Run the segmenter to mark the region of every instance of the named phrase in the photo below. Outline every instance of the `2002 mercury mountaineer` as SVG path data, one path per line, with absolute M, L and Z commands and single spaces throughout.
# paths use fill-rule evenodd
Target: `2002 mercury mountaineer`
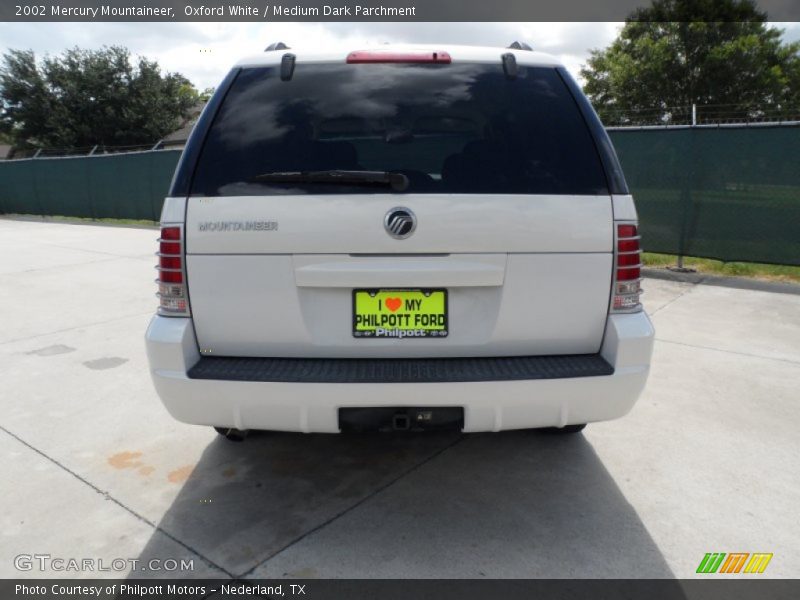
M 587 99 L 558 60 L 515 42 L 508 48 L 389 46 L 347 53 L 294 51 L 279 43 L 238 63 L 216 90 L 190 136 L 163 207 L 158 270 L 160 306 L 145 335 L 154 385 L 170 413 L 179 421 L 212 426 L 232 438 L 250 429 L 314 432 L 455 427 L 467 432 L 546 427 L 574 433 L 588 422 L 616 418 L 630 411 L 648 376 L 654 331 L 640 304 L 640 251 L 636 211 L 611 143 Z

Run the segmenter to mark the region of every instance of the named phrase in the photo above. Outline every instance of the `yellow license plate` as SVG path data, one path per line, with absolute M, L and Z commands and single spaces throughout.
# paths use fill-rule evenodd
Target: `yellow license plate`
M 411 338 L 444 337 L 448 336 L 447 301 L 447 291 L 442 289 L 434 290 L 370 290 L 362 289 L 353 291 L 353 336 L 362 338 Z

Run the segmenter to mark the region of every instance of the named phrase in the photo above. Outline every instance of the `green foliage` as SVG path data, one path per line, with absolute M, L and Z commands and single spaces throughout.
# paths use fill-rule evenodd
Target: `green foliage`
M 198 94 L 198 99 L 204 103 L 208 101 L 215 92 L 215 87 L 208 87 Z
M 755 118 L 766 115 L 780 115 L 790 111 L 800 112 L 800 43 L 782 44 L 782 31 L 766 24 L 766 14 L 758 11 L 751 0 L 654 0 L 651 7 L 637 10 L 630 15 L 616 40 L 605 50 L 593 50 L 586 66 L 581 70 L 586 92 L 606 124 L 643 124 L 658 121 L 668 122 L 687 118 L 692 104 L 697 104 L 701 115 L 722 115 L 729 119 Z
M 161 74 L 158 63 L 139 56 L 134 61 L 126 48 L 113 46 L 98 50 L 70 49 L 59 56 L 48 56 L 37 62 L 34 52 L 29 50 L 11 50 L 4 55 L 0 67 L 0 129 L 19 146 L 90 147 L 96 144 L 113 146 L 151 143 L 180 127 L 198 98 L 197 91 L 185 77 L 176 73 Z

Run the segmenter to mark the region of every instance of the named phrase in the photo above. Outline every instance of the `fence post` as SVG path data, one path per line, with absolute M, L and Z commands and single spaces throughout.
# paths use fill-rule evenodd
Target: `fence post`
M 677 264 L 674 266 L 668 266 L 667 269 L 677 272 L 684 273 L 691 273 L 696 272 L 696 269 L 684 266 L 684 255 L 689 218 L 692 205 L 691 189 L 694 183 L 695 146 L 696 106 L 694 102 L 691 107 L 692 111 L 691 117 L 692 121 L 689 131 L 689 164 L 684 177 L 684 184 L 681 191 L 681 196 L 682 214 L 679 247 L 679 252 L 677 256 Z
M 85 174 L 86 196 L 88 200 L 92 220 L 97 220 L 98 216 L 95 204 L 95 195 L 93 192 L 94 188 L 93 183 L 93 169 L 94 163 L 89 159 L 82 161 L 84 162 Z M 96 144 L 88 156 L 93 156 L 98 146 Z
M 35 201 L 39 208 L 39 214 L 44 218 L 48 213 L 46 212 L 39 193 L 38 178 L 38 173 L 40 164 L 39 161 L 33 161 L 30 163 L 31 169 L 33 194 Z M 41 149 L 39 149 L 33 158 L 36 158 L 41 151 Z

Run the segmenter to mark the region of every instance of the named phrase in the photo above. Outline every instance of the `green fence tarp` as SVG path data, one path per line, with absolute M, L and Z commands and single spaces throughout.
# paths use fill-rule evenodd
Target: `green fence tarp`
M 703 128 L 616 129 L 609 131 L 638 207 L 643 246 L 646 251 L 740 261 L 800 265 L 800 125 Z M 13 213 L 158 220 L 162 202 L 181 152 L 177 149 L 147 152 L 70 158 L 52 158 L 0 161 L 0 213 Z
M 800 126 L 698 127 L 678 129 L 618 129 L 609 131 L 637 206 L 643 246 L 646 251 L 712 258 L 722 260 L 800 265 Z
M 143 219 L 157 221 L 160 217 L 161 206 L 167 193 L 172 175 L 180 155 L 179 149 L 158 151 L 78 157 L 50 158 L 0 161 L 0 213 L 55 215 L 98 218 Z

